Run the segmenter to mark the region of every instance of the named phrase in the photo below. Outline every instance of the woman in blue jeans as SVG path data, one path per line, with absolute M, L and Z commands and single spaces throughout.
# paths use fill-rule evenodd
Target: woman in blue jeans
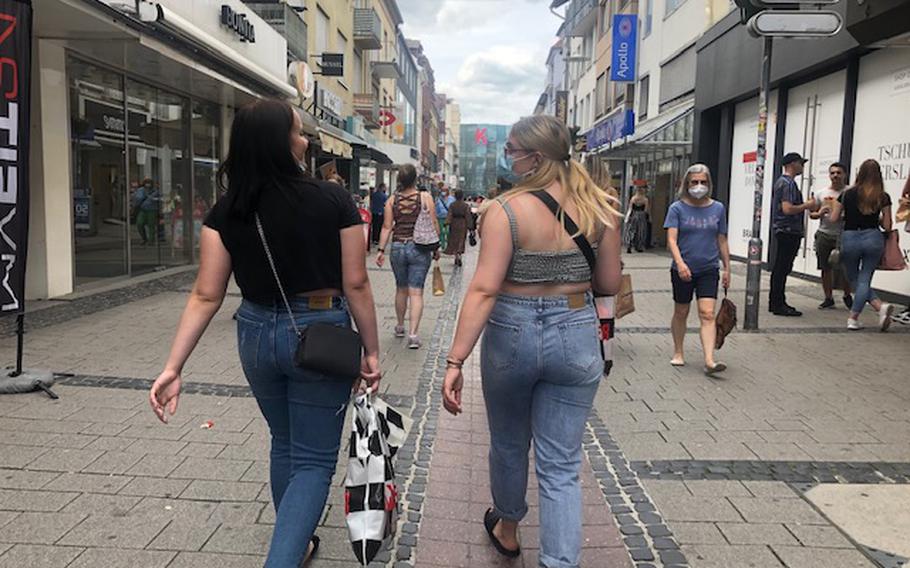
M 251 388 L 271 432 L 270 481 L 276 519 L 266 568 L 298 568 L 316 553 L 320 540 L 313 534 L 324 509 L 339 450 L 345 412 L 352 388 L 357 389 L 362 379 L 375 389 L 380 379 L 376 315 L 365 263 L 366 252 L 360 216 L 349 194 L 338 185 L 311 179 L 301 169 L 308 143 L 302 132 L 301 119 L 290 105 L 283 101 L 261 100 L 239 110 L 232 125 L 229 153 L 218 176 L 225 193 L 206 218 L 201 235 L 200 271 L 182 316 L 166 367 L 150 389 L 150 404 L 163 423 L 177 411 L 183 366 L 222 303 L 232 273 L 244 299 L 236 315 L 240 361 Z M 294 353 L 299 341 L 290 316 L 300 329 L 319 322 L 348 327 L 353 316 L 364 346 L 361 376 L 356 383 L 295 366 Z M 287 310 L 257 227 L 259 221 L 290 306 Z
M 520 178 L 516 186 L 486 207 L 481 223 L 482 241 L 477 268 L 465 298 L 453 343 L 449 352 L 443 394 L 445 409 L 454 415 L 462 412 L 463 365 L 483 332 L 481 352 L 482 383 L 490 431 L 489 469 L 493 504 L 482 520 L 495 549 L 509 558 L 520 555 L 518 525 L 528 511 L 526 496 L 530 446 L 533 439 L 540 493 L 540 566 L 548 568 L 573 568 L 579 566 L 582 540 L 582 503 L 579 477 L 583 432 L 604 369 L 598 334 L 599 323 L 592 301 L 592 288 L 603 294 L 616 295 L 621 284 L 619 217 L 608 194 L 595 185 L 583 167 L 570 157 L 570 134 L 556 117 L 539 115 L 522 119 L 512 127 L 504 152 L 514 174 Z M 596 257 L 594 270 L 561 221 L 564 216 L 574 220 Z M 555 199 L 558 217 L 544 202 Z
M 418 349 L 421 345 L 418 333 L 423 311 L 423 293 L 426 278 L 432 259 L 439 260 L 439 248 L 432 252 L 423 249 L 414 243 L 414 233 L 416 222 L 422 210 L 429 214 L 438 236 L 440 228 L 430 194 L 417 188 L 417 171 L 413 165 L 405 164 L 398 169 L 399 190 L 387 202 L 376 260 L 377 266 L 382 267 L 385 261 L 386 246 L 391 242 L 391 262 L 396 284 L 395 304 L 397 323 L 394 332 L 396 338 L 405 338 L 404 319 L 410 305 L 407 348 Z
M 867 301 L 878 313 L 878 328 L 884 332 L 890 327 L 893 305 L 881 301 L 872 288 L 872 279 L 883 254 L 885 237 L 881 230 L 887 232 L 892 229 L 891 202 L 890 196 L 885 192 L 880 164 L 875 159 L 867 159 L 861 165 L 853 187 L 847 189 L 832 206 L 831 219 L 836 223 L 843 215 L 844 229 L 842 235 L 840 258 L 851 286 L 855 290 L 854 301 L 847 323 L 848 330 L 859 330 L 863 327 L 859 319 Z

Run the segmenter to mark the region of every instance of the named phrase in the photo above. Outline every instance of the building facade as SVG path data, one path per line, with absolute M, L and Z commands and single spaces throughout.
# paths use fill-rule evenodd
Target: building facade
M 260 96 L 291 98 L 295 93 L 286 80 L 287 41 L 239 0 L 158 1 L 127 4 L 113 1 L 37 0 L 35 6 L 32 106 L 30 246 L 27 268 L 27 295 L 28 299 L 57 297 L 97 284 L 195 263 L 203 218 L 219 195 L 216 172 L 226 152 L 227 135 L 235 108 Z M 245 21 L 248 25 L 228 26 L 232 19 Z
M 464 190 L 467 195 L 480 194 L 485 194 L 497 185 L 497 179 L 512 172 L 505 166 L 504 157 L 504 148 L 508 138 L 509 126 L 505 125 L 483 124 L 462 124 L 460 128 L 459 153 L 459 187 Z
M 808 160 L 804 174 L 796 181 L 806 198 L 827 185 L 827 167 L 836 160 L 849 166 L 851 180 L 864 159 L 873 158 L 881 163 L 886 189 L 895 204 L 910 173 L 910 58 L 906 47 L 910 44 L 910 21 L 907 3 L 867 0 L 861 5 L 854 0 L 831 6 L 844 16 L 847 28 L 834 37 L 806 41 L 775 39 L 769 104 L 768 135 L 761 236 L 765 242 L 764 261 L 774 257 L 774 244 L 769 226 L 772 182 L 781 174 L 781 158 L 787 151 L 801 152 Z M 751 236 L 758 114 L 757 87 L 761 58 L 761 42 L 749 36 L 734 12 L 714 26 L 696 43 L 697 67 L 695 101 L 695 158 L 710 165 L 715 173 L 718 197 L 728 204 L 730 239 L 731 254 L 744 259 Z M 807 277 L 818 277 L 812 237 L 818 222 L 806 219 L 806 238 L 793 271 Z M 885 295 L 910 296 L 910 282 L 905 273 L 879 271 L 872 284 Z M 910 253 L 910 234 L 900 231 L 903 252 Z

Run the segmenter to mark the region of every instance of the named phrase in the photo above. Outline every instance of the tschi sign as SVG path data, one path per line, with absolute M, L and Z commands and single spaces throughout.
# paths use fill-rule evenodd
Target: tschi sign
M 29 204 L 28 170 L 29 142 L 29 94 L 31 59 L 31 34 L 32 8 L 30 0 L 0 0 L 0 314 L 21 313 L 24 309 L 25 272 L 27 248 Z

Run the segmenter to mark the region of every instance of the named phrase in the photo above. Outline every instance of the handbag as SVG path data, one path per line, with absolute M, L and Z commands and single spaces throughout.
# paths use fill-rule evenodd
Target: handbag
M 261 221 L 257 212 L 255 216 L 257 230 L 292 326 L 298 338 L 298 344 L 294 356 L 294 366 L 318 372 L 345 381 L 354 381 L 361 373 L 362 342 L 360 335 L 352 329 L 321 322 L 311 324 L 302 329 L 298 325 L 292 311 L 264 233 Z
M 877 270 L 894 271 L 906 270 L 907 265 L 900 247 L 900 236 L 898 230 L 890 230 L 885 235 L 885 241 L 884 250 L 879 264 Z
M 730 334 L 735 329 L 737 322 L 737 309 L 735 305 L 727 296 L 728 289 L 724 287 L 724 296 L 718 313 L 716 317 L 716 337 L 715 348 L 719 350 L 724 344 L 726 336 Z
M 445 286 L 442 271 L 437 260 L 434 267 L 432 284 L 433 282 L 433 296 L 441 296 L 445 294 Z
M 468 237 L 469 243 L 472 247 L 476 246 L 477 244 L 476 232 L 475 230 L 471 230 Z
M 635 308 L 634 295 L 631 275 L 624 274 L 622 278 L 622 284 L 619 292 L 616 297 L 616 304 L 615 315 L 616 319 L 620 319 L 634 312 Z
M 427 252 L 435 252 L 440 246 L 440 238 L 428 208 L 421 197 L 421 208 L 414 226 L 413 235 L 413 241 L 418 248 Z
M 398 523 L 399 499 L 392 459 L 406 440 L 412 421 L 368 391 L 354 398 L 348 462 L 344 485 L 345 519 L 353 552 L 361 566 L 366 566 L 377 556 L 386 540 L 395 535 Z

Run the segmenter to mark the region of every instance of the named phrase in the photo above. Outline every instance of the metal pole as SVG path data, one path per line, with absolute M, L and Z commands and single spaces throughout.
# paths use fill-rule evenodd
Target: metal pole
M 24 350 L 24 312 L 17 314 L 17 341 L 16 364 L 15 371 L 9 374 L 10 377 L 17 377 L 22 375 L 23 354 Z
M 772 51 L 772 37 L 765 36 L 763 40 L 763 51 L 759 98 L 759 110 L 757 151 L 755 171 L 754 203 L 752 233 L 749 243 L 746 291 L 746 301 L 744 330 L 758 330 L 759 310 L 763 243 L 761 238 L 763 189 L 765 175 L 768 114 L 768 104 Z

